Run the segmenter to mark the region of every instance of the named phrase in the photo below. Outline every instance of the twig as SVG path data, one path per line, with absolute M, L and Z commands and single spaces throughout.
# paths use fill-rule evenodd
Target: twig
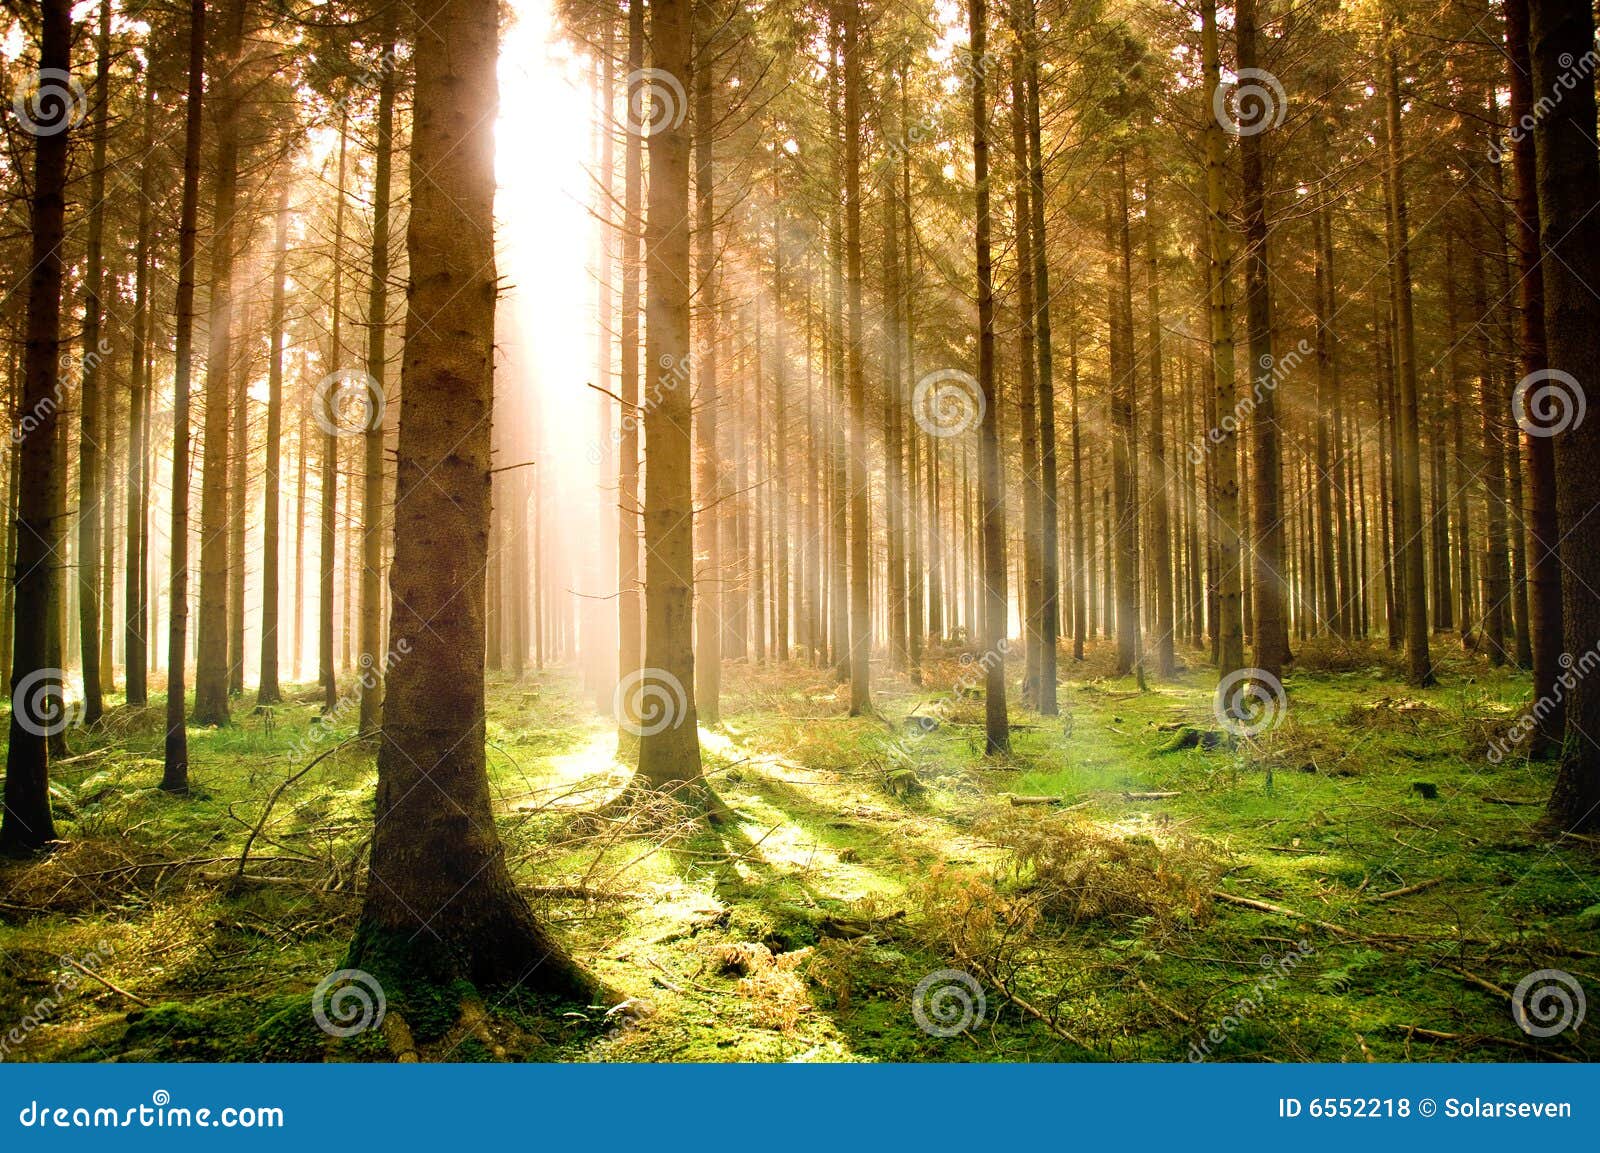
M 1286 907 L 1239 896 L 1219 890 L 1212 890 L 1210 895 L 1215 899 L 1263 912 L 1309 923 L 1336 935 L 1354 939 L 1369 940 L 1366 936 L 1330 922 L 1320 920 Z
M 1461 1034 L 1429 1029 L 1414 1025 L 1394 1024 L 1387 1027 L 1404 1031 L 1408 1042 L 1413 1035 L 1431 1040 L 1460 1042 L 1469 1045 L 1482 1042 L 1521 1050 L 1564 1063 L 1581 1063 L 1577 1059 L 1523 1042 L 1488 1034 Z
M 70 957 L 63 955 L 62 960 L 85 975 L 105 986 L 109 989 L 127 999 L 141 1006 L 149 1008 L 150 1003 L 122 988 Z
M 1372 901 L 1383 901 L 1420 892 L 1442 883 L 1443 878 L 1433 878 L 1414 884 L 1395 889 L 1371 897 Z
M 365 734 L 357 734 L 322 752 L 302 768 L 292 773 L 279 784 L 270 795 L 256 824 L 247 838 L 241 851 L 234 877 L 235 883 L 243 879 L 250 849 L 264 827 L 267 820 L 278 799 L 287 788 L 305 775 L 324 759 L 349 745 L 366 739 Z

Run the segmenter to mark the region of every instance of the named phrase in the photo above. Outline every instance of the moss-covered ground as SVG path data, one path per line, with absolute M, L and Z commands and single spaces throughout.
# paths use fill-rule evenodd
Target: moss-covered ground
M 728 666 L 723 724 L 702 731 L 708 773 L 735 818 L 728 825 L 583 820 L 628 778 L 611 716 L 597 711 L 572 673 L 554 671 L 491 684 L 488 755 L 503 839 L 514 873 L 575 954 L 628 1000 L 621 1008 L 550 1003 L 526 989 L 405 991 L 396 1004 L 423 1060 L 724 1061 L 1169 1060 L 1597 1060 L 1594 1023 L 1542 1038 L 1518 1028 L 1512 994 L 1528 973 L 1558 969 L 1591 996 L 1600 993 L 1600 842 L 1557 835 L 1542 823 L 1552 767 L 1486 752 L 1527 703 L 1527 677 L 1452 655 L 1436 688 L 1408 689 L 1382 650 L 1307 650 L 1276 726 L 1245 739 L 1213 738 L 1212 672 L 1196 666 L 1148 689 L 1109 676 L 1108 653 L 1064 664 L 1059 718 L 1014 707 L 1013 755 L 985 759 L 980 714 L 954 653 L 928 662 L 922 686 L 881 671 L 874 717 L 846 718 L 845 696 L 825 670 Z M 323 726 L 309 690 L 268 714 L 239 707 L 232 727 L 191 732 L 194 796 L 159 793 L 161 710 L 116 708 L 98 731 L 72 730 L 52 773 L 62 845 L 39 860 L 0 863 L 0 1042 L 7 1060 L 392 1060 L 392 1032 L 329 1036 L 313 1020 L 313 989 L 342 963 L 359 907 L 375 777 L 372 746 L 350 740 L 350 718 Z M 239 854 L 277 785 L 316 754 L 339 747 L 278 797 L 242 869 Z M 966 974 L 946 995 L 917 986 L 942 969 Z

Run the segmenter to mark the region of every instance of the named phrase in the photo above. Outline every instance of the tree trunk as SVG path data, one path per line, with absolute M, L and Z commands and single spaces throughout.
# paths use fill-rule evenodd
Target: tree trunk
M 153 125 L 155 103 L 154 68 L 147 65 L 142 105 L 141 152 L 135 257 L 135 295 L 131 344 L 125 575 L 125 671 L 126 697 L 130 706 L 144 708 L 148 703 L 149 637 L 146 586 L 148 568 L 147 545 L 150 477 L 147 441 L 151 434 L 146 418 L 151 388 L 147 359 L 151 344 L 150 282 L 153 262 L 150 181 L 155 159 L 152 155 Z
M 361 433 L 363 446 L 363 477 L 360 618 L 359 732 L 375 732 L 382 723 L 385 661 L 380 654 L 383 614 L 381 590 L 383 559 L 384 495 L 384 419 L 386 386 L 390 208 L 392 177 L 393 122 L 398 69 L 394 62 L 396 9 L 392 4 L 385 10 L 380 62 L 381 75 L 374 146 L 373 213 L 365 386 L 373 392 Z
M 28 855 L 56 839 L 49 793 L 49 736 L 69 720 L 60 667 L 50 668 L 48 624 L 59 576 L 60 523 L 55 517 L 55 490 L 64 483 L 54 461 L 62 386 L 60 367 L 65 192 L 70 132 L 70 95 L 44 80 L 39 105 L 50 116 L 49 98 L 57 102 L 56 120 L 42 119 L 35 137 L 33 183 L 30 204 L 31 249 L 21 418 L 32 422 L 16 449 L 19 459 L 16 520 L 18 527 L 13 580 L 14 610 L 10 729 L 0 833 L 0 853 Z M 70 67 L 71 0 L 43 0 L 39 68 L 65 76 Z
M 623 244 L 619 332 L 620 357 L 619 380 L 620 404 L 618 454 L 618 676 L 620 684 L 641 667 L 642 645 L 639 587 L 640 514 L 639 497 L 639 400 L 640 240 L 643 194 L 642 172 L 643 138 L 639 132 L 628 132 L 624 150 L 624 218 L 621 233 Z M 628 10 L 628 75 L 637 76 L 644 68 L 645 21 L 643 0 L 630 0 Z
M 1210 373 L 1213 397 L 1213 425 L 1207 436 L 1213 479 L 1213 523 L 1216 542 L 1218 671 L 1224 676 L 1244 666 L 1240 564 L 1241 554 L 1236 419 L 1235 351 L 1229 290 L 1232 256 L 1227 220 L 1225 141 L 1222 125 L 1214 116 L 1205 127 L 1208 288 L 1211 356 Z M 1204 88 L 1214 94 L 1221 82 L 1215 0 L 1201 0 Z
M 864 79 L 859 50 L 860 0 L 844 0 L 844 171 L 847 314 L 846 342 L 849 407 L 849 624 L 850 716 L 871 711 L 870 658 L 872 645 L 869 579 L 871 543 L 868 524 L 868 430 L 866 416 L 865 357 L 862 304 L 863 282 L 861 227 L 861 201 L 862 87 Z
M 1414 685 L 1431 685 L 1435 679 L 1429 654 L 1428 615 L 1422 533 L 1418 396 L 1407 207 L 1398 53 L 1392 26 L 1386 16 L 1381 30 L 1384 43 L 1390 186 L 1390 214 L 1393 222 L 1396 254 L 1391 274 L 1397 291 L 1396 336 L 1398 391 L 1398 436 L 1402 522 L 1398 531 L 1404 585 L 1406 649 L 1409 678 Z
M 289 207 L 289 185 L 286 180 L 279 193 L 275 224 L 273 277 L 269 324 L 270 336 L 264 482 L 261 640 L 257 707 L 274 706 L 282 701 L 278 670 L 280 477 L 282 422 L 282 399 Z
M 319 572 L 318 670 L 323 713 L 331 713 L 337 706 L 337 684 L 334 647 L 335 629 L 335 577 L 337 554 L 338 466 L 343 355 L 342 327 L 343 311 L 343 254 L 348 138 L 348 113 L 340 117 L 332 264 L 331 316 L 328 365 L 330 372 L 324 377 L 313 400 L 316 406 L 315 415 L 322 431 Z
M 1530 752 L 1537 757 L 1552 754 L 1561 747 L 1567 700 L 1557 688 L 1564 637 L 1564 600 L 1560 556 L 1563 546 L 1558 508 L 1556 441 L 1548 435 L 1521 435 L 1529 491 L 1526 511 L 1528 627 L 1535 697 L 1550 704 L 1535 717 Z M 1548 265 L 1540 246 L 1542 204 L 1536 180 L 1535 134 L 1519 128 L 1512 136 L 1511 155 L 1514 183 L 1512 234 L 1516 264 L 1518 301 L 1517 366 L 1518 380 L 1538 379 L 1548 368 L 1545 289 Z M 1534 117 L 1530 51 L 1529 0 L 1505 0 L 1510 120 L 1515 127 Z
M 718 370 L 719 312 L 715 204 L 715 115 L 710 45 L 700 43 L 697 54 L 703 63 L 694 74 L 693 149 L 696 218 L 695 243 L 697 304 L 699 323 L 695 341 L 696 429 L 699 452 L 698 502 L 701 507 L 701 532 L 706 561 L 697 578 L 705 592 L 695 599 L 695 702 L 700 719 L 709 726 L 720 722 L 722 601 L 724 578 L 717 525 L 723 515 L 720 473 Z
M 645 646 L 643 675 L 631 684 L 627 713 L 640 735 L 639 783 L 655 792 L 678 788 L 689 803 L 709 806 L 702 780 L 694 691 L 693 610 L 693 505 L 690 432 L 692 416 L 688 377 L 691 364 L 690 302 L 689 129 L 669 99 L 659 116 L 653 105 L 649 138 L 649 202 L 644 237 L 646 256 L 646 364 L 658 375 L 644 419 L 646 447 L 644 519 L 645 547 Z M 653 66 L 673 77 L 690 78 L 692 0 L 659 0 L 649 9 Z M 664 711 L 633 710 L 631 700 L 659 702 L 662 691 L 669 694 Z
M 982 552 L 983 611 L 981 667 L 985 672 L 985 754 L 1010 754 L 1005 672 L 1007 614 L 1004 499 L 999 428 L 999 390 L 996 382 L 994 296 L 992 273 L 989 167 L 989 113 L 985 85 L 987 29 L 985 0 L 970 0 L 969 13 L 973 123 L 973 152 L 976 201 L 976 262 L 979 335 L 978 381 L 984 405 L 979 437 Z
M 498 6 L 493 0 L 430 0 L 419 8 L 408 247 L 411 277 L 402 379 L 396 483 L 407 498 L 396 505 L 389 677 L 369 881 L 349 963 L 404 988 L 447 985 L 461 977 L 483 985 L 529 986 L 588 1001 L 597 987 L 536 919 L 510 877 L 496 829 L 485 763 L 484 610 L 490 499 L 492 376 L 495 301 L 493 137 Z
M 1567 527 L 1561 539 L 1560 559 L 1571 579 L 1561 581 L 1566 660 L 1559 684 L 1569 690 L 1562 757 L 1549 808 L 1552 819 L 1569 832 L 1600 827 L 1600 686 L 1590 674 L 1600 654 L 1600 603 L 1593 590 L 1600 586 L 1600 523 L 1593 514 L 1600 505 L 1600 420 L 1581 420 L 1582 389 L 1600 379 L 1600 301 L 1577 270 L 1592 268 L 1595 253 L 1600 251 L 1600 218 L 1593 212 L 1600 199 L 1600 160 L 1595 147 L 1596 101 L 1593 71 L 1572 64 L 1593 55 L 1595 39 L 1594 10 L 1588 5 L 1530 0 L 1530 51 L 1535 92 L 1563 94 L 1534 124 L 1541 245 L 1545 253 L 1544 316 L 1550 376 L 1521 384 L 1527 414 L 1555 413 L 1555 420 L 1538 424 L 1537 432 L 1556 443 L 1558 523 Z M 1528 395 L 1530 383 L 1545 394 L 1541 399 Z M 1552 403 L 1554 410 L 1541 407 L 1539 399 Z
M 97 58 L 93 100 L 95 109 L 90 170 L 88 236 L 86 249 L 85 298 L 82 353 L 80 363 L 77 570 L 81 668 L 84 694 L 83 724 L 98 724 L 104 708 L 99 653 L 101 624 L 101 576 L 99 564 L 104 517 L 102 443 L 104 439 L 101 365 L 109 349 L 102 334 L 104 273 L 105 190 L 111 9 L 110 0 L 101 0 L 97 41 Z
M 169 544 L 171 573 L 170 577 L 166 728 L 162 790 L 184 795 L 189 789 L 185 696 L 189 572 L 190 398 L 195 297 L 195 272 L 206 31 L 205 0 L 191 0 L 183 181 L 180 211 L 178 275 L 175 304 L 173 440 Z
M 211 71 L 216 131 L 207 358 L 206 363 L 204 441 L 201 487 L 201 577 L 195 693 L 193 720 L 200 725 L 226 725 L 229 721 L 228 674 L 228 633 L 229 507 L 228 476 L 233 358 L 234 269 L 239 157 L 240 96 L 237 77 L 243 40 L 245 0 L 228 0 L 217 31 L 215 64 Z
M 1022 699 L 1025 705 L 1037 705 L 1042 662 L 1044 597 L 1041 518 L 1035 326 L 1038 311 L 1034 278 L 1038 267 L 1033 254 L 1032 184 L 1028 144 L 1027 102 L 1023 59 L 1025 44 L 1013 2 L 1014 45 L 1012 50 L 1010 88 L 1014 211 L 1013 215 L 1018 293 L 1018 416 L 1021 454 L 1022 558 L 1022 595 L 1019 600 L 1026 641 Z

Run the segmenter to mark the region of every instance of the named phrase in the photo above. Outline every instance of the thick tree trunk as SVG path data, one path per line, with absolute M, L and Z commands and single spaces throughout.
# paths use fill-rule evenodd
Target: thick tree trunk
M 1400 570 L 1404 584 L 1406 654 L 1409 680 L 1418 685 L 1431 685 L 1435 679 L 1429 652 L 1428 613 L 1422 534 L 1419 413 L 1408 218 L 1398 52 L 1393 29 L 1386 17 L 1381 31 L 1384 40 L 1390 189 L 1390 211 L 1395 237 L 1395 259 L 1391 274 L 1396 288 L 1397 416 L 1402 521 L 1398 530 Z
M 1287 609 L 1288 585 L 1284 575 L 1284 533 L 1280 494 L 1283 484 L 1281 433 L 1278 424 L 1276 392 L 1279 380 L 1273 345 L 1273 325 L 1268 247 L 1269 237 L 1262 132 L 1245 130 L 1240 136 L 1245 256 L 1245 301 L 1253 408 L 1249 418 L 1252 445 L 1250 509 L 1253 523 L 1254 667 L 1279 678 L 1289 658 Z M 1236 5 L 1235 24 L 1240 72 L 1257 69 L 1256 0 L 1242 0 Z
M 1537 430 L 1556 443 L 1558 522 L 1565 527 L 1559 557 L 1571 579 L 1563 580 L 1562 606 L 1568 667 L 1558 681 L 1567 694 L 1566 730 L 1560 766 L 1549 806 L 1551 817 L 1569 832 L 1600 827 L 1600 685 L 1591 674 L 1600 651 L 1600 602 L 1593 590 L 1600 586 L 1600 470 L 1600 421 L 1578 419 L 1583 390 L 1600 380 L 1600 301 L 1578 270 L 1592 268 L 1595 253 L 1600 251 L 1600 219 L 1593 210 L 1600 201 L 1600 162 L 1595 145 L 1596 101 L 1593 71 L 1572 64 L 1593 55 L 1595 40 L 1594 11 L 1588 4 L 1530 0 L 1530 50 L 1534 91 L 1563 95 L 1534 125 L 1541 244 L 1546 255 L 1544 314 L 1550 377 L 1533 383 L 1562 416 Z M 1538 413 L 1541 407 L 1524 384 L 1527 412 Z
M 652 790 L 679 789 L 681 799 L 704 805 L 703 789 L 694 684 L 694 558 L 690 428 L 692 417 L 688 376 L 692 362 L 690 320 L 690 131 L 679 110 L 667 104 L 665 117 L 655 114 L 648 139 L 650 180 L 644 239 L 646 254 L 646 363 L 657 380 L 644 419 L 646 450 L 644 517 L 645 549 L 645 639 L 643 678 L 630 687 L 640 699 L 664 691 L 670 695 L 663 713 L 640 713 L 639 783 Z M 654 67 L 682 80 L 690 79 L 692 0 L 657 0 L 650 8 L 650 38 Z
M 217 29 L 215 66 L 211 71 L 216 139 L 207 359 L 205 382 L 204 448 L 201 483 L 201 570 L 194 718 L 199 725 L 224 725 L 229 722 L 228 669 L 229 480 L 230 414 L 233 375 L 233 299 L 239 157 L 240 97 L 237 74 L 241 58 L 246 0 L 228 0 Z
M 49 737 L 68 717 L 60 667 L 50 667 L 48 623 L 59 573 L 60 523 L 55 517 L 55 490 L 64 483 L 54 461 L 62 390 L 60 367 L 65 192 L 70 130 L 66 110 L 59 110 L 57 121 L 44 120 L 35 136 L 33 181 L 30 205 L 31 244 L 22 406 L 18 417 L 32 422 L 16 451 L 19 457 L 16 519 L 18 527 L 13 576 L 14 618 L 11 694 L 13 700 L 0 824 L 0 852 L 22 855 L 34 852 L 56 839 L 49 793 Z M 70 70 L 71 0 L 43 0 L 39 67 L 64 76 Z M 58 110 L 71 105 L 66 92 L 54 93 Z
M 497 834 L 485 763 L 484 614 L 490 495 L 493 342 L 495 302 L 493 128 L 496 103 L 497 5 L 494 0 L 430 0 L 419 8 L 408 247 L 410 275 L 396 480 L 407 498 L 396 507 L 389 673 L 369 882 L 349 962 L 401 987 L 448 984 L 459 977 L 485 985 L 529 986 L 588 1001 L 597 988 L 539 922 L 513 884 Z
M 1528 493 L 1526 510 L 1528 631 L 1535 697 L 1550 702 L 1536 717 L 1530 752 L 1537 757 L 1554 753 L 1561 746 L 1567 700 L 1557 689 L 1564 638 L 1561 519 L 1558 512 L 1557 443 L 1548 435 L 1522 435 L 1512 426 L 1512 452 L 1521 436 Z M 1549 262 L 1541 254 L 1542 208 L 1536 173 L 1536 134 L 1520 129 L 1513 134 L 1511 148 L 1514 189 L 1512 233 L 1516 265 L 1518 302 L 1517 369 L 1519 381 L 1534 377 L 1548 369 L 1545 286 Z M 1531 77 L 1529 0 L 1505 0 L 1510 122 L 1518 126 L 1533 118 L 1534 90 L 1548 97 L 1549 89 L 1536 89 Z

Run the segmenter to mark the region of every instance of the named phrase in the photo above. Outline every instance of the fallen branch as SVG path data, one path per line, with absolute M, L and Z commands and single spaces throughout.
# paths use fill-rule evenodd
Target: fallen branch
M 1488 1034 L 1462 1034 L 1429 1029 L 1413 1025 L 1393 1024 L 1385 1027 L 1405 1032 L 1408 1040 L 1412 1035 L 1431 1040 L 1460 1042 L 1469 1045 L 1487 1043 L 1534 1053 L 1552 1060 L 1567 1063 L 1581 1063 L 1576 1059 L 1524 1042 Z
M 321 761 L 349 745 L 366 739 L 366 734 L 357 734 L 322 752 L 303 767 L 287 776 L 271 793 L 256 824 L 247 838 L 241 851 L 234 876 L 235 884 L 243 880 L 251 847 L 262 831 L 277 801 L 288 787 L 303 777 Z
M 1210 895 L 1215 899 L 1257 911 L 1285 917 L 1314 925 L 1338 936 L 1361 940 L 1370 940 L 1371 938 L 1336 924 L 1311 917 L 1290 908 L 1235 895 L 1221 890 L 1212 890 Z
M 1383 901 L 1413 894 L 1426 890 L 1442 883 L 1442 878 L 1434 878 L 1375 895 L 1371 899 L 1375 901 Z
M 139 997 L 116 985 L 104 977 L 75 960 L 69 956 L 63 955 L 61 959 L 80 972 L 108 988 L 126 999 L 146 1008 L 150 1008 L 150 1003 Z
M 1160 791 L 1158 792 L 1124 792 L 1120 794 L 1125 801 L 1147 801 L 1168 799 L 1182 795 L 1180 791 Z

